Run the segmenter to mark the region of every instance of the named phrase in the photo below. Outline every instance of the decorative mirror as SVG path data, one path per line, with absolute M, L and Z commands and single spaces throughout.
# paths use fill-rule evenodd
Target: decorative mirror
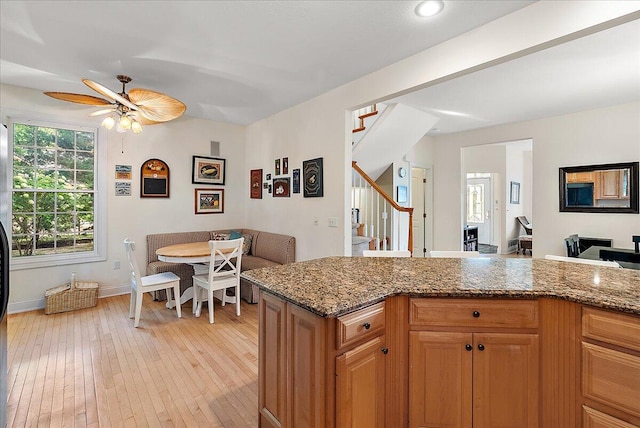
M 561 212 L 626 213 L 639 213 L 638 197 L 639 193 L 639 163 L 635 162 L 624 163 L 569 167 L 559 168 L 559 200 Z

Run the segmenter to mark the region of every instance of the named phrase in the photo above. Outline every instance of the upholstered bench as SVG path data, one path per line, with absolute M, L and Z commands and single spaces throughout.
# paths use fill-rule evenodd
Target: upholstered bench
M 155 234 L 147 235 L 147 275 L 165 272 L 173 272 L 181 278 L 180 283 L 181 292 L 192 286 L 193 267 L 188 264 L 171 263 L 158 260 L 156 250 L 162 247 L 177 244 L 208 241 L 225 234 L 230 235 L 232 230 L 239 232 L 244 236 L 247 249 L 242 258 L 242 271 L 295 262 L 295 238 L 291 236 L 248 229 L 230 229 L 226 230 L 183 232 Z M 258 303 L 258 288 L 241 278 L 241 297 L 250 303 Z M 162 300 L 167 298 L 163 290 L 156 293 L 156 299 Z
M 518 252 L 522 251 L 522 254 L 525 254 L 526 250 L 529 250 L 532 254 L 532 235 L 520 235 L 518 238 Z

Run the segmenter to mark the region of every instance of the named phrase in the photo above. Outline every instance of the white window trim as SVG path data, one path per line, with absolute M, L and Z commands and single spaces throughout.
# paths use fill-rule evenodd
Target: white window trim
M 94 250 L 90 252 L 74 253 L 66 253 L 53 255 L 33 256 L 15 258 L 11 257 L 10 270 L 18 270 L 84 263 L 105 261 L 107 252 L 107 226 L 106 222 L 107 214 L 107 138 L 106 131 L 99 127 L 73 123 L 53 122 L 31 118 L 17 117 L 7 117 L 7 128 L 0 139 L 0 163 L 7 166 L 5 176 L 0 178 L 0 214 L 10 243 L 12 239 L 11 219 L 12 215 L 12 206 L 13 162 L 9 160 L 9 154 L 13 153 L 13 122 L 40 126 L 94 132 L 96 136 L 95 149 L 95 171 L 96 183 L 94 225 Z

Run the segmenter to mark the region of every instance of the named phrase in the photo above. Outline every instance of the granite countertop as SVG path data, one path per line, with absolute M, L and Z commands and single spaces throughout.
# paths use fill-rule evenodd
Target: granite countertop
M 640 270 L 610 268 L 539 259 L 505 258 L 393 258 L 330 257 L 243 272 L 243 277 L 269 293 L 284 299 L 323 317 L 335 317 L 395 295 L 406 295 L 418 297 L 489 297 L 528 298 L 550 297 L 640 315 Z

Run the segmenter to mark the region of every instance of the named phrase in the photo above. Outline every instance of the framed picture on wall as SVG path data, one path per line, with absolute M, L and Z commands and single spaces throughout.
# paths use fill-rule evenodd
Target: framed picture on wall
M 115 165 L 115 178 L 119 180 L 131 180 L 132 178 L 132 166 L 130 165 Z
M 397 202 L 400 203 L 406 203 L 407 201 L 407 186 L 397 186 Z
M 164 161 L 157 159 L 149 159 L 141 165 L 141 174 L 140 197 L 146 197 L 169 198 L 169 182 L 170 174 L 168 165 Z
M 292 176 L 292 193 L 300 193 L 300 169 L 293 169 Z
M 226 161 L 225 159 L 201 156 L 194 155 L 192 163 L 192 184 L 210 184 L 225 185 L 225 169 Z
M 250 197 L 254 199 L 262 199 L 262 181 L 263 169 L 254 169 L 250 171 Z
M 273 178 L 273 197 L 290 197 L 290 177 L 284 177 L 282 178 Z
M 303 192 L 304 197 L 323 197 L 323 158 L 315 158 L 317 159 L 308 160 L 303 162 Z
M 511 181 L 510 184 L 510 203 L 513 204 L 519 204 L 520 202 L 520 183 L 518 182 Z
M 224 189 L 213 189 L 197 188 L 195 191 L 195 214 L 203 214 L 224 213 Z

